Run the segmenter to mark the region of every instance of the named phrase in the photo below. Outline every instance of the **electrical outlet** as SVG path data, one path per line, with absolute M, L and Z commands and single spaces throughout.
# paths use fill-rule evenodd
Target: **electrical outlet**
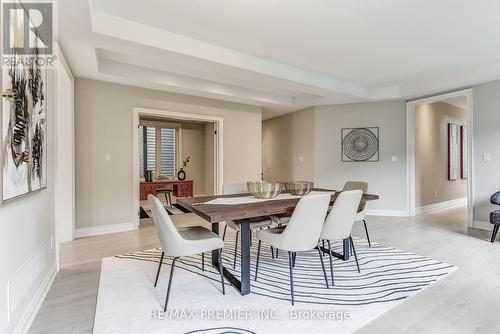
M 107 153 L 104 158 L 105 163 L 111 163 L 111 154 Z
M 483 153 L 483 154 L 482 158 L 483 162 L 489 162 L 491 159 L 491 154 L 489 153 Z
M 437 198 L 438 196 L 438 192 L 436 191 L 434 191 L 434 198 Z
M 397 156 L 393 156 L 391 158 L 393 163 L 394 162 L 398 162 L 399 161 L 399 157 Z

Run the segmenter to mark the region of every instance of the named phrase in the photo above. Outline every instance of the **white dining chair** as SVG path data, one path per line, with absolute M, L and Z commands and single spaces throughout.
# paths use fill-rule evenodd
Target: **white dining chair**
M 154 287 L 157 286 L 159 276 L 163 260 L 165 255 L 173 257 L 164 308 L 165 313 L 168 303 L 176 260 L 181 257 L 190 256 L 214 250 L 219 250 L 219 257 L 218 261 L 222 287 L 222 293 L 225 294 L 222 260 L 221 254 L 224 244 L 223 240 L 215 233 L 207 229 L 200 226 L 178 229 L 176 228 L 167 212 L 158 198 L 150 194 L 148 200 L 151 206 L 155 228 L 159 236 L 162 252 L 155 280 Z
M 225 240 L 226 232 L 228 226 L 236 232 L 234 253 L 233 270 L 236 266 L 237 255 L 239 235 L 241 230 L 241 223 L 238 221 L 225 221 L 225 225 L 222 239 Z M 248 191 L 246 183 L 230 183 L 226 184 L 223 184 L 223 194 L 226 195 L 241 194 L 248 193 Z M 271 218 L 267 217 L 262 217 L 260 218 L 255 218 L 251 219 L 250 227 L 251 231 L 254 231 L 265 227 L 269 227 L 272 223 Z M 252 234 L 250 234 L 250 242 L 252 239 Z
M 349 239 L 354 255 L 357 267 L 359 273 L 360 270 L 356 252 L 353 241 L 351 236 L 351 232 L 358 206 L 359 206 L 362 195 L 362 190 L 352 190 L 339 193 L 326 219 L 321 232 L 320 238 L 327 241 L 328 245 L 329 256 L 332 285 L 334 285 L 334 281 L 332 257 L 331 241 Z
M 316 248 L 321 261 L 325 281 L 327 288 L 329 287 L 326 272 L 320 250 L 318 246 L 319 238 L 326 216 L 331 196 L 330 194 L 315 194 L 305 196 L 300 199 L 286 227 L 280 227 L 260 230 L 256 232 L 256 236 L 259 241 L 258 246 L 255 275 L 255 280 L 257 280 L 261 243 L 264 242 L 272 246 L 277 249 L 288 251 L 289 261 L 291 302 L 294 306 L 293 273 L 293 268 L 295 263 L 296 252 L 309 251 Z
M 371 243 L 367 227 L 365 216 L 366 201 L 361 200 L 359 205 L 357 211 L 354 221 L 357 222 L 363 222 L 366 235 L 369 247 L 371 247 Z M 368 183 L 360 181 L 349 181 L 344 184 L 343 191 L 350 190 L 362 190 L 363 194 L 367 193 L 368 189 Z

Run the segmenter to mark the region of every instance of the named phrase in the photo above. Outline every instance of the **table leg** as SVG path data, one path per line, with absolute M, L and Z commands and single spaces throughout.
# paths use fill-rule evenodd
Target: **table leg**
M 250 293 L 250 232 L 251 234 L 250 225 L 250 219 L 242 219 L 241 222 L 241 287 L 240 292 L 243 296 Z
M 241 280 L 239 280 L 229 271 L 224 266 L 223 271 L 224 277 L 239 291 L 241 295 L 245 295 L 250 293 L 250 246 L 249 242 L 250 236 L 250 219 L 245 219 L 241 221 L 241 236 L 242 240 L 241 245 Z M 212 265 L 219 271 L 219 250 L 212 250 Z M 219 234 L 219 223 L 212 223 L 212 231 L 217 234 Z
M 332 251 L 331 254 L 335 257 L 345 261 L 349 260 L 349 238 L 345 239 L 343 239 L 343 254 L 342 254 L 335 252 Z M 323 252 L 328 254 L 329 251 L 328 248 L 327 248 L 320 246 L 320 248 Z

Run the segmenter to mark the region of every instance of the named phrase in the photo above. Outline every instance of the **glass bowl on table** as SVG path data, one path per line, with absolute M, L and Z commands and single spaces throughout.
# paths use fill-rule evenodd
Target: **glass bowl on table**
M 314 187 L 314 183 L 309 181 L 288 181 L 286 182 L 285 183 L 285 189 L 292 195 L 298 196 L 302 196 L 306 195 L 312 191 Z
M 280 182 L 253 181 L 252 181 L 248 181 L 247 184 L 247 188 L 250 194 L 255 197 L 261 199 L 270 199 L 274 198 L 280 194 L 283 189 L 283 184 Z

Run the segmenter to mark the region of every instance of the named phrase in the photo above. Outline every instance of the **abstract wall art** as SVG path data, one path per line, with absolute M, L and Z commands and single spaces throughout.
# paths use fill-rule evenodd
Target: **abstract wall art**
M 457 124 L 452 123 L 448 123 L 448 180 L 452 181 L 458 179 L 460 170 L 459 165 L 459 128 Z
M 38 66 L 36 61 L 29 65 L 22 61 L 21 57 L 38 56 L 36 47 L 34 54 L 28 55 L 13 54 L 16 59 L 10 66 L 2 67 L 2 119 L 1 146 L 3 159 L 2 168 L 2 200 L 6 201 L 46 188 L 47 180 L 47 70 Z M 24 32 L 20 27 L 14 30 L 14 38 Z
M 342 162 L 374 162 L 379 161 L 379 127 L 367 127 L 365 128 L 342 128 Z
M 467 179 L 468 177 L 468 138 L 467 133 L 468 129 L 467 126 L 462 125 L 461 127 L 460 125 L 460 175 L 461 179 Z

